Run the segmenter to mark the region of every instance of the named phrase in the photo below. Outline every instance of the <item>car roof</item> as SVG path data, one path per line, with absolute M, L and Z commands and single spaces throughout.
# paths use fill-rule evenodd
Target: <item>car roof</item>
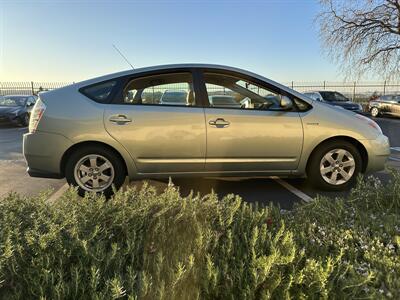
M 63 88 L 70 88 L 79 89 L 88 85 L 94 84 L 105 81 L 114 79 L 120 77 L 138 74 L 147 72 L 156 71 L 164 71 L 176 69 L 189 69 L 193 68 L 202 69 L 200 68 L 209 69 L 213 69 L 223 71 L 228 71 L 239 73 L 266 82 L 279 88 L 282 90 L 295 95 L 295 96 L 308 102 L 311 100 L 302 95 L 302 93 L 293 90 L 286 86 L 255 73 L 242 69 L 234 67 L 223 65 L 213 64 L 191 63 L 184 63 L 182 64 L 174 64 L 153 66 L 134 69 L 123 71 L 102 76 L 79 82 L 78 82 Z M 51 91 L 44 93 L 53 93 Z

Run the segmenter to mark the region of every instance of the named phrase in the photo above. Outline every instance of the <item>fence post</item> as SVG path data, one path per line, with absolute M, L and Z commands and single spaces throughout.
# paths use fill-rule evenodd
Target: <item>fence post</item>
M 34 84 L 32 80 L 31 82 L 31 90 L 33 96 L 34 94 Z
M 386 89 L 386 79 L 384 82 L 383 91 L 383 95 L 385 95 Z
M 292 90 L 294 87 L 294 83 L 295 82 L 291 81 L 291 86 Z
M 323 81 L 323 88 L 325 91 L 326 87 L 326 81 Z
M 356 83 L 354 80 L 353 89 L 353 94 L 352 101 L 356 100 L 355 99 L 356 87 Z

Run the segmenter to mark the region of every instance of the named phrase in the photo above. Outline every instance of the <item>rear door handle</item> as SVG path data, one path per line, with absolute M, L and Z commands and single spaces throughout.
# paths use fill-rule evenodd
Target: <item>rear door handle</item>
M 114 115 L 109 118 L 109 121 L 115 123 L 120 124 L 124 124 L 132 122 L 132 119 L 128 118 L 126 115 L 120 114 L 118 115 Z
M 210 120 L 209 123 L 210 126 L 214 126 L 220 128 L 226 127 L 230 125 L 230 122 L 225 120 L 222 118 L 218 118 L 214 120 Z

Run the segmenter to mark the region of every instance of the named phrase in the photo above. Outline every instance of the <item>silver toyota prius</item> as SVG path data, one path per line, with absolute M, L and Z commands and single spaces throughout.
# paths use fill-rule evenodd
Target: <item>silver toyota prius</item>
M 342 190 L 351 187 L 359 173 L 369 173 L 383 169 L 390 150 L 388 139 L 375 122 L 363 116 L 316 101 L 273 81 L 256 74 L 232 67 L 203 64 L 179 64 L 136 69 L 92 79 L 41 94 L 32 111 L 28 133 L 24 135 L 23 150 L 28 166 L 28 172 L 32 177 L 65 178 L 69 184 L 77 187 L 81 196 L 86 192 L 102 192 L 107 196 L 111 196 L 114 188 L 120 188 L 127 176 L 132 179 L 190 176 L 236 176 L 245 177 L 258 176 L 307 177 L 313 185 L 321 189 Z M 229 101 L 210 101 L 210 99 L 229 99 Z

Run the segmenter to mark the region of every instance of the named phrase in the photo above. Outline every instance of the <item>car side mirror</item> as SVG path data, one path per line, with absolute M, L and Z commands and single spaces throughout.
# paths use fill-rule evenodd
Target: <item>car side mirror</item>
M 292 101 L 289 97 L 282 95 L 280 97 L 280 107 L 281 109 L 286 111 L 287 110 L 291 110 L 293 107 L 293 103 Z

